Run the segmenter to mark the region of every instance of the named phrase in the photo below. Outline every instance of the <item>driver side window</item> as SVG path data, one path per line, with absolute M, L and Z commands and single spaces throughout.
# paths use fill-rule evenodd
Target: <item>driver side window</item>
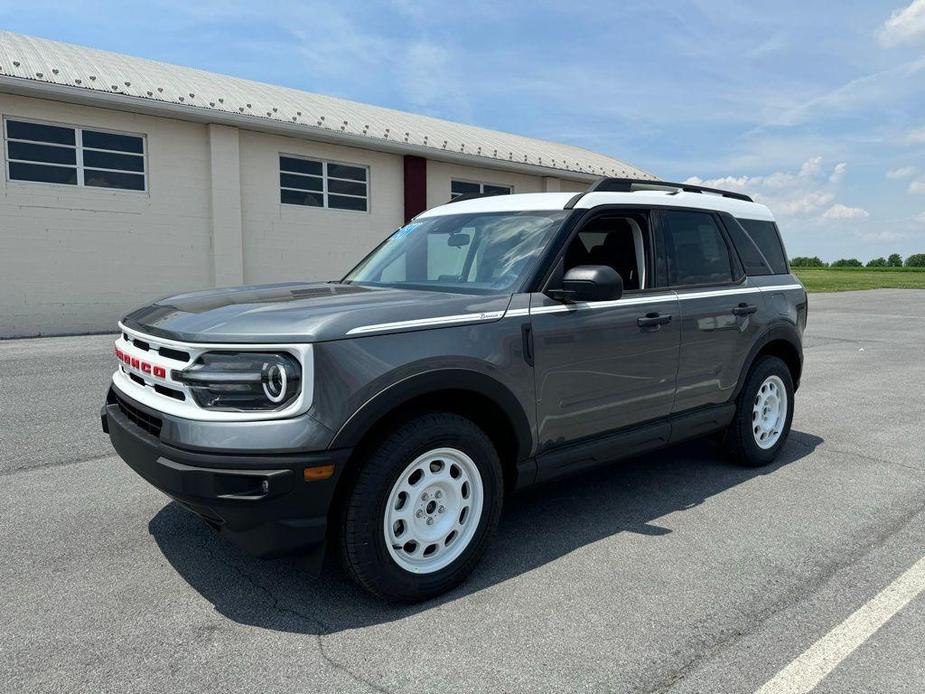
M 571 268 L 583 265 L 604 265 L 612 267 L 621 277 L 625 290 L 629 291 L 642 289 L 648 286 L 646 274 L 646 253 L 648 234 L 648 225 L 643 215 L 633 214 L 629 215 L 599 217 L 590 221 L 574 238 L 565 254 L 563 270 L 567 272 Z

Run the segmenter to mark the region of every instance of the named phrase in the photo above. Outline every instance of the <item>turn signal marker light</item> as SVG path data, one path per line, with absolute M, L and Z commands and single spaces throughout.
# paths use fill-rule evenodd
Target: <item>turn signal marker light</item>
M 327 465 L 324 465 L 304 468 L 304 480 L 308 482 L 328 479 L 333 476 L 335 467 L 332 463 Z

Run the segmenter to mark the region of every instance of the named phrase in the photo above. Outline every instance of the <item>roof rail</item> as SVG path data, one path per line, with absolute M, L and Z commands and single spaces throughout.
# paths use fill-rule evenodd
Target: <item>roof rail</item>
M 713 194 L 749 202 L 753 202 L 752 198 L 746 194 L 707 187 L 686 183 L 678 183 L 644 179 L 616 178 L 599 178 L 583 193 L 600 192 L 631 192 L 635 190 L 668 190 Z M 568 202 L 572 208 L 581 196 L 577 196 Z
M 464 193 L 450 199 L 442 205 L 450 204 L 467 200 L 503 195 L 507 195 L 509 193 Z

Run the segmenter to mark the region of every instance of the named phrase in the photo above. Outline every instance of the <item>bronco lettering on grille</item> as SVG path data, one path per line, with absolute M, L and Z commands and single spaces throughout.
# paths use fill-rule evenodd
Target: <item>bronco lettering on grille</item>
M 127 365 L 146 374 L 152 375 L 157 378 L 166 379 L 166 370 L 164 367 L 151 364 L 136 357 L 132 356 L 116 347 L 115 352 L 116 357 L 122 362 Z

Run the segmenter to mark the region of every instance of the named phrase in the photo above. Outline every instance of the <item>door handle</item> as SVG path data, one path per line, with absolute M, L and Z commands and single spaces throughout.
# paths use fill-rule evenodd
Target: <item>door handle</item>
M 670 323 L 672 319 L 672 315 L 661 315 L 657 313 L 649 313 L 637 319 L 637 325 L 641 328 L 652 327 L 656 327 Z
M 749 315 L 755 313 L 759 308 L 755 305 L 750 305 L 745 303 L 741 303 L 732 309 L 732 313 L 737 316 L 742 316 Z

